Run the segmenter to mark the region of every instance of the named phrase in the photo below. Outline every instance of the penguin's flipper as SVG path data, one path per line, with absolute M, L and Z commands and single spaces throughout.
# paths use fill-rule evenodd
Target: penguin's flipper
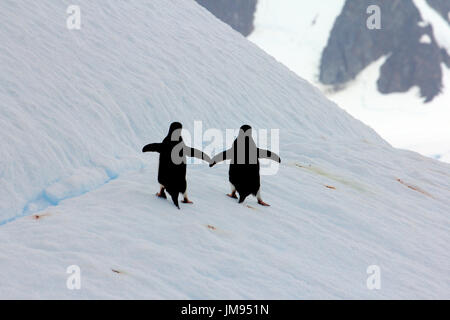
M 142 151 L 143 153 L 148 152 L 160 152 L 161 150 L 162 144 L 160 143 L 151 143 L 153 144 L 149 144 L 143 147 Z
M 258 158 L 264 159 L 268 159 L 276 162 L 281 163 L 281 159 L 278 154 L 268 150 L 258 148 L 257 150 L 258 156 Z
M 212 164 L 212 161 L 210 157 L 205 153 L 197 149 L 190 147 L 185 146 L 185 151 L 188 157 L 194 157 L 198 159 L 203 160 L 209 163 L 210 164 Z

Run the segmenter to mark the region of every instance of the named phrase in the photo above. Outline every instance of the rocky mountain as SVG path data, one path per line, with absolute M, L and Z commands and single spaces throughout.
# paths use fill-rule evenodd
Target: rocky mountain
M 370 64 L 383 56 L 389 56 L 381 67 L 380 74 L 377 84 L 380 92 L 385 94 L 397 92 L 405 92 L 414 86 L 419 86 L 421 96 L 425 98 L 425 103 L 432 100 L 442 91 L 442 76 L 441 63 L 448 63 L 449 57 L 446 50 L 440 47 L 436 40 L 432 26 L 423 22 L 422 16 L 413 2 L 400 0 L 393 1 L 371 0 L 347 0 L 341 13 L 337 18 L 330 35 L 328 43 L 323 52 L 320 68 L 320 81 L 324 84 L 337 86 L 352 80 Z M 381 29 L 368 29 L 366 25 L 367 16 L 366 11 L 369 6 L 374 4 L 379 6 L 381 10 Z M 443 13 L 449 2 L 430 1 Z
M 253 22 L 257 4 L 257 0 L 194 0 L 207 9 L 218 18 L 229 25 L 234 29 L 247 37 L 253 30 L 254 26 Z
M 246 37 L 302 77 L 312 83 L 343 109 L 372 127 L 394 146 L 415 151 L 443 161 L 450 161 L 450 128 L 447 123 L 450 116 L 449 100 L 450 96 L 450 0 L 393 0 L 389 1 L 373 0 L 324 0 L 313 2 L 305 0 L 258 0 L 252 21 L 238 14 L 242 23 L 253 24 L 254 30 Z M 368 5 L 379 4 L 381 15 L 381 30 L 368 30 L 367 19 L 372 15 L 367 13 Z M 229 10 L 241 1 L 230 0 L 221 10 Z M 217 16 L 224 15 L 217 6 L 213 12 Z
M 320 67 L 319 81 L 326 85 L 333 85 L 337 90 L 344 84 L 353 79 L 371 63 L 383 56 L 390 55 L 382 66 L 377 84 L 379 92 L 385 94 L 397 92 L 405 92 L 414 86 L 419 86 L 421 96 L 428 103 L 441 93 L 443 84 L 441 65 L 443 62 L 450 68 L 450 57 L 446 50 L 437 43 L 432 26 L 424 23 L 418 9 L 413 1 L 396 0 L 392 1 L 374 0 L 346 0 L 341 13 L 336 19 L 327 44 L 323 51 Z M 217 17 L 245 36 L 249 35 L 254 29 L 254 17 L 256 12 L 258 0 L 195 0 Z M 371 5 L 377 5 L 381 8 L 382 20 L 382 28 L 371 30 L 366 27 L 367 14 L 366 10 Z M 444 0 L 426 0 L 428 4 L 449 22 L 450 1 Z

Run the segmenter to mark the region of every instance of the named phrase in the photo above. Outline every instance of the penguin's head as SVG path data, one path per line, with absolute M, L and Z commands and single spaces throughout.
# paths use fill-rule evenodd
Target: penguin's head
M 182 124 L 179 122 L 172 122 L 169 129 L 168 136 L 173 141 L 177 141 L 181 140 L 181 136 Z
M 252 130 L 251 126 L 247 125 L 242 125 L 244 126 L 241 126 L 239 134 L 241 136 L 246 136 L 251 137 L 252 135 Z

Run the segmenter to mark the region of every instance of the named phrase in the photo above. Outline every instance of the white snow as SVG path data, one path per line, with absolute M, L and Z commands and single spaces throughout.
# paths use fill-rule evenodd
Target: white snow
M 423 28 L 427 27 L 428 25 L 429 27 L 429 23 L 425 21 L 421 20 L 423 21 L 419 21 L 418 23 L 418 27 L 419 26 Z
M 382 60 L 375 62 L 364 70 L 355 80 L 347 84 L 343 90 L 337 93 L 319 83 L 318 78 L 321 54 L 326 45 L 335 20 L 340 13 L 345 1 L 325 0 L 312 2 L 304 0 L 260 0 L 256 14 L 255 31 L 248 38 L 288 67 L 294 72 L 320 88 L 328 97 L 353 116 L 372 127 L 385 139 L 395 147 L 417 151 L 425 155 L 445 161 L 450 155 L 450 108 L 448 107 L 450 99 L 450 70 L 442 65 L 444 75 L 443 93 L 428 104 L 424 104 L 418 93 L 417 88 L 412 88 L 409 92 L 385 95 L 379 93 L 376 85 Z M 450 54 L 450 25 L 423 0 L 413 1 L 420 11 L 424 20 L 420 25 L 424 27 L 431 24 L 437 41 L 442 48 L 447 48 Z M 432 39 L 422 38 L 425 42 Z
M 254 23 L 255 29 L 253 33 L 249 35 L 248 39 L 253 42 L 302 77 L 311 82 L 318 82 L 320 62 L 322 51 L 326 45 L 335 20 L 345 4 L 345 0 L 308 1 L 304 0 L 258 0 Z
M 435 37 L 440 47 L 445 48 L 450 54 L 450 27 L 447 21 L 424 0 L 413 0 L 414 3 L 419 10 L 421 14 L 423 20 L 427 22 L 427 24 L 432 25 Z
M 382 95 L 377 92 L 376 84 L 379 74 L 379 70 L 387 57 L 383 57 L 370 65 L 353 81 L 347 84 L 346 89 L 336 92 L 329 91 L 327 95 L 330 99 L 336 101 L 354 116 L 364 122 L 370 124 L 382 137 L 390 137 L 389 141 L 394 146 L 406 149 L 415 150 L 425 155 L 438 158 L 448 153 L 450 146 L 450 126 L 448 125 L 450 117 L 450 109 L 447 102 L 450 101 L 450 90 L 446 90 L 431 103 L 423 105 L 416 102 L 421 100 L 418 86 L 405 93 L 398 93 L 387 95 Z M 450 88 L 450 71 L 443 65 L 444 75 L 444 88 Z M 324 86 L 321 90 L 327 90 Z
M 429 44 L 433 42 L 432 41 L 429 35 L 426 34 L 422 35 L 422 36 L 419 41 L 421 43 Z
M 0 162 L 0 298 L 42 298 L 85 299 L 126 298 L 233 299 L 282 298 L 450 298 L 449 255 L 450 166 L 412 152 L 393 149 L 372 130 L 325 98 L 320 92 L 192 1 L 166 0 L 115 2 L 78 1 L 82 11 L 82 30 L 70 31 L 65 28 L 66 3 L 43 0 L 33 3 L 28 1 L 0 2 L 0 132 L 2 155 Z M 157 155 L 139 153 L 144 144 L 161 140 L 173 120 L 180 120 L 191 132 L 195 120 L 202 120 L 204 129 L 215 128 L 223 131 L 248 123 L 256 128 L 280 129 L 280 154 L 283 161 L 277 176 L 262 176 L 262 194 L 272 207 L 262 208 L 250 197 L 243 206 L 224 196 L 228 191 L 227 166 L 189 165 L 188 170 L 189 195 L 195 204 L 177 209 L 169 202 L 155 198 Z M 380 265 L 382 290 L 367 290 L 367 266 Z M 68 290 L 66 269 L 73 264 L 81 267 L 81 290 Z

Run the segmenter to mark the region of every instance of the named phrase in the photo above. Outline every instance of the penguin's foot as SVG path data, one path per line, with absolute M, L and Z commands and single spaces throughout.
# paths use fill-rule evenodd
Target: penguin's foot
M 167 197 L 164 191 L 160 191 L 162 192 L 156 193 L 156 197 L 157 196 L 161 198 L 167 199 Z
M 184 199 L 182 202 L 182 203 L 189 204 L 193 204 L 193 202 L 188 199 Z
M 260 205 L 269 207 L 270 205 L 269 204 L 264 202 L 265 201 L 259 200 L 258 199 L 258 204 L 260 204 Z
M 235 194 L 237 193 L 230 193 L 232 194 L 227 194 L 227 196 L 234 199 L 238 199 L 237 195 Z

